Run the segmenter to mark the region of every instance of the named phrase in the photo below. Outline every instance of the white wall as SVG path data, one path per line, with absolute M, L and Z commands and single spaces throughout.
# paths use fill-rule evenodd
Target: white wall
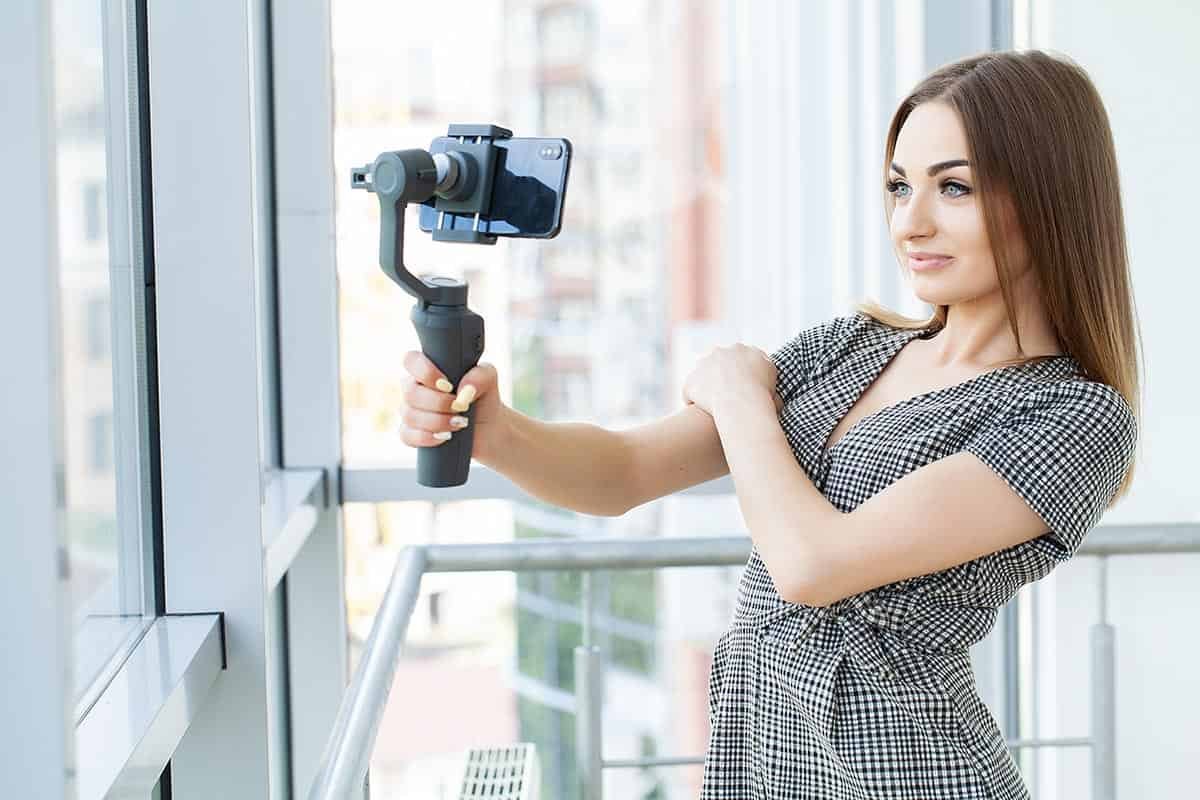
M 1112 0 L 1034 1 L 1032 46 L 1068 55 L 1090 72 L 1108 109 L 1116 143 L 1134 286 L 1145 355 L 1139 470 L 1130 496 L 1107 514 L 1103 524 L 1199 521 L 1200 505 L 1193 460 L 1200 443 L 1195 344 L 1188 327 L 1200 289 L 1200 274 L 1195 222 L 1200 165 L 1195 156 L 1200 134 L 1200 100 L 1194 83 L 1200 69 L 1200 5 L 1163 0 L 1135 3 Z M 1109 558 L 1109 620 L 1117 629 L 1117 792 L 1120 797 L 1180 797 L 1195 791 L 1193 773 L 1200 749 L 1194 726 L 1200 715 L 1200 637 L 1195 615 L 1200 606 L 1200 555 Z M 1088 730 L 1088 626 L 1099 619 L 1096 558 L 1080 558 L 1050 575 L 1041 594 L 1039 687 L 1045 735 L 1084 735 Z M 1041 758 L 1038 797 L 1082 797 L 1089 780 L 1089 756 L 1082 752 Z

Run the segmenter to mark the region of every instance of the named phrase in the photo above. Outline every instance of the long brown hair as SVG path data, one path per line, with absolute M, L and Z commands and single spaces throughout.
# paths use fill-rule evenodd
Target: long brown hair
M 943 65 L 919 83 L 897 108 L 888 130 L 881 185 L 886 183 L 899 132 L 912 110 L 924 102 L 942 102 L 956 110 L 965 129 L 971 164 L 1009 321 L 1020 354 L 1024 354 L 1014 313 L 1014 254 L 1009 251 L 1002 233 L 1005 209 L 1014 211 L 1051 324 L 1060 344 L 1079 364 L 1086 378 L 1113 386 L 1127 401 L 1140 427 L 1139 344 L 1115 151 L 1109 120 L 1099 93 L 1085 70 L 1066 56 L 1036 50 L 988 52 Z M 929 321 L 913 320 L 869 300 L 858 304 L 856 310 L 888 325 L 908 329 L 945 326 L 948 306 L 938 305 Z M 1132 463 L 1113 500 L 1126 494 L 1133 477 Z M 888 192 L 884 199 L 886 217 L 890 219 L 896 198 Z M 1013 359 L 1002 364 L 1031 363 L 1044 357 Z

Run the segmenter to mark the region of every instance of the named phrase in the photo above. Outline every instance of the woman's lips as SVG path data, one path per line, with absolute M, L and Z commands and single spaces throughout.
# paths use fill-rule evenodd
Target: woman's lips
M 940 257 L 919 258 L 909 255 L 908 262 L 910 269 L 919 271 L 935 269 L 943 266 L 954 259 L 948 256 Z

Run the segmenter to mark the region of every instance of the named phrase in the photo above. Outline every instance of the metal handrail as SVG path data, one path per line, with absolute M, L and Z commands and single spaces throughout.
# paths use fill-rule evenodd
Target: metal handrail
M 341 799 L 349 797 L 354 789 L 362 786 L 367 774 L 370 756 L 410 619 L 417 601 L 420 582 L 428 564 L 424 547 L 408 547 L 401 552 L 354 676 L 340 706 L 333 730 L 323 753 L 321 764 L 309 794 L 310 798 Z
M 525 540 L 509 543 L 412 546 L 402 549 L 355 673 L 345 695 L 309 795 L 310 800 L 343 800 L 362 785 L 409 621 L 417 601 L 421 577 L 428 572 L 561 570 L 618 568 L 629 569 L 688 566 L 741 565 L 748 559 L 751 547 L 749 537 L 657 539 Z
M 748 536 L 723 537 L 578 539 L 574 540 L 523 540 L 507 543 L 408 546 L 401 551 L 359 663 L 342 702 L 309 796 L 310 800 L 342 800 L 362 786 L 411 615 L 415 609 L 422 575 L 430 572 L 628 569 L 704 566 L 742 566 L 749 557 L 752 542 Z M 1094 529 L 1077 553 L 1100 556 L 1153 553 L 1200 553 L 1200 525 L 1191 522 L 1159 525 L 1120 525 Z

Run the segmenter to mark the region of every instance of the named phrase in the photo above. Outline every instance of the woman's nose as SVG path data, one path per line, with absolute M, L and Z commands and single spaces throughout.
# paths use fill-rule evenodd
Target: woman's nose
M 928 237 L 934 233 L 936 227 L 930 199 L 914 194 L 902 203 L 897 203 L 893 209 L 892 224 L 893 235 L 901 239 Z

